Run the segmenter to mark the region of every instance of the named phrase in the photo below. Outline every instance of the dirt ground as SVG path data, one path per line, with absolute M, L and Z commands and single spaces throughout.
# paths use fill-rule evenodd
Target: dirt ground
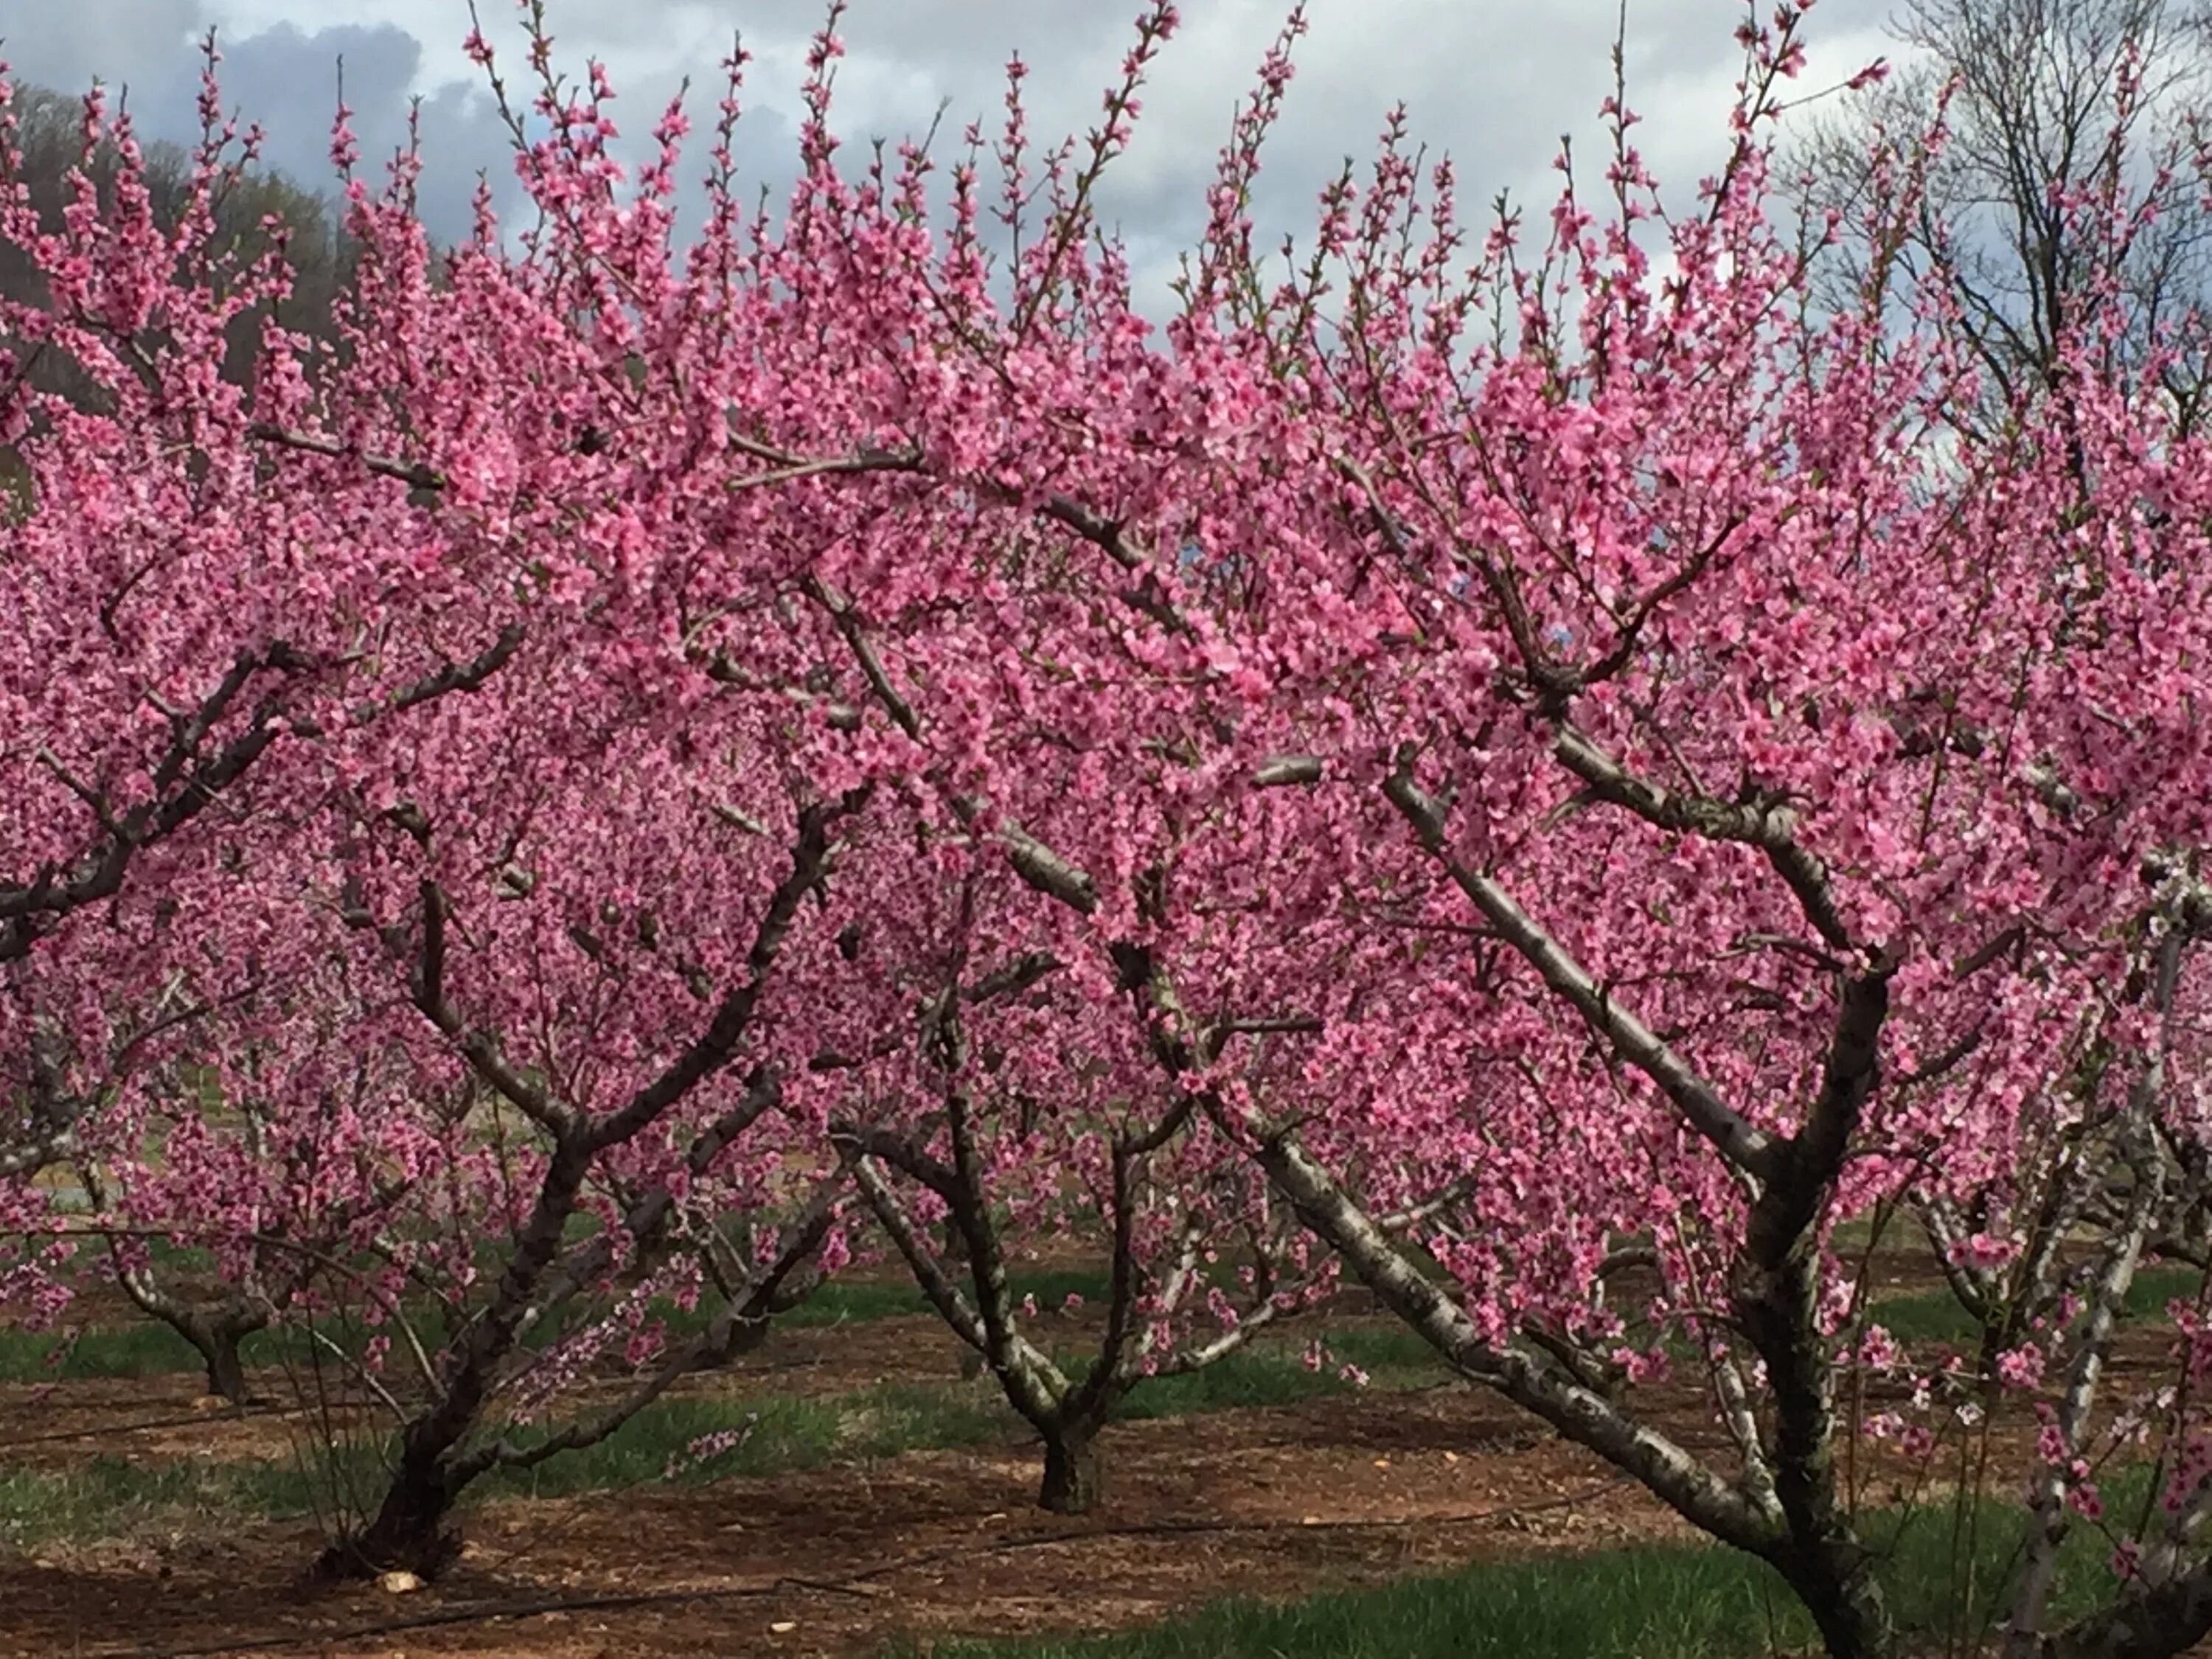
M 216 1655 L 269 1650 L 341 1656 L 455 1654 L 580 1659 L 702 1654 L 866 1655 L 901 1638 L 1111 1626 L 1156 1619 L 1227 1592 L 1284 1596 L 1548 1546 L 1586 1547 L 1675 1530 L 1671 1519 L 1585 1455 L 1479 1393 L 1449 1387 L 1209 1415 L 1203 1435 L 1173 1419 L 1129 1425 L 1109 1434 L 1109 1498 L 1095 1516 L 1060 1521 L 1030 1508 L 1036 1460 L 1023 1445 L 916 1454 L 865 1465 L 721 1483 L 485 1506 L 471 1514 L 462 1565 L 434 1587 L 400 1597 L 370 1588 L 313 1586 L 299 1575 L 315 1543 L 307 1528 L 273 1526 L 170 1542 L 102 1545 L 0 1560 L 0 1654 L 33 1656 Z
M 1056 1519 L 1032 1508 L 1038 1454 L 1020 1440 L 685 1488 L 654 1485 L 571 1498 L 485 1504 L 468 1512 L 463 1562 L 437 1584 L 406 1594 L 309 1583 L 301 1573 L 319 1540 L 307 1523 L 210 1524 L 181 1535 L 0 1553 L 0 1659 L 141 1659 L 269 1653 L 372 1659 L 444 1654 L 565 1659 L 656 1659 L 679 1655 L 861 1656 L 938 1637 L 1100 1629 L 1153 1621 L 1226 1594 L 1284 1598 L 1504 1555 L 1688 1534 L 1672 1516 L 1597 1460 L 1486 1391 L 1448 1382 L 1414 1392 L 1370 1390 L 1291 1406 L 1122 1425 L 1106 1435 L 1107 1500 L 1091 1517 Z M 195 1410 L 195 1376 L 0 1388 L 0 1463 L 60 1470 L 99 1453 L 147 1462 L 289 1456 L 301 1426 L 281 1413 Z M 727 1392 L 835 1393 L 890 1381 L 950 1382 L 957 1351 L 935 1321 L 887 1318 L 832 1328 L 782 1328 L 734 1370 L 685 1386 Z M 1681 1442 L 1726 1461 L 1697 1390 L 1680 1382 L 1638 1396 Z M 2151 1368 L 2164 1340 L 2142 1332 L 2118 1369 Z
M 0 1655 L 107 1656 L 285 1653 L 380 1659 L 421 1654 L 640 1659 L 681 1654 L 866 1655 L 905 1639 L 1116 1626 L 1154 1620 L 1229 1592 L 1282 1597 L 1495 1555 L 1674 1533 L 1672 1517 L 1534 1420 L 1477 1389 L 1446 1384 L 1413 1393 L 1370 1391 L 1290 1407 L 1247 1410 L 1124 1425 L 1105 1437 L 1108 1497 L 1093 1516 L 1060 1520 L 1032 1508 L 1038 1455 L 1019 1441 L 685 1488 L 649 1486 L 567 1499 L 489 1503 L 469 1512 L 464 1560 L 438 1584 L 405 1595 L 305 1580 L 318 1540 L 306 1523 L 238 1526 L 0 1556 Z M 299 1425 L 281 1413 L 196 1411 L 197 1378 L 187 1376 L 0 1389 L 9 1462 L 58 1471 L 99 1453 L 149 1462 L 289 1456 Z M 898 1319 L 777 1333 L 736 1372 L 699 1383 L 734 1391 L 840 1392 L 884 1381 L 950 1381 L 957 1356 L 933 1321 Z

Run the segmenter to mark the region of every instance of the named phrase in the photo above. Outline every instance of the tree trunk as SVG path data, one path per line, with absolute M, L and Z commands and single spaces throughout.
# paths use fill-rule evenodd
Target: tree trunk
M 208 1392 L 240 1407 L 253 1404 L 239 1349 L 243 1338 L 266 1325 L 266 1316 L 228 1309 L 216 1312 L 193 1309 L 167 1320 L 200 1355 L 205 1365 Z
M 238 1294 L 227 1299 L 195 1303 L 169 1293 L 143 1268 L 124 1268 L 118 1273 L 118 1283 L 128 1297 L 143 1313 L 170 1326 L 194 1348 L 204 1364 L 209 1392 L 239 1407 L 252 1404 L 239 1349 L 244 1337 L 267 1327 L 270 1316 L 265 1302 Z
M 1079 1515 L 1090 1513 L 1101 1497 L 1101 1468 L 1096 1442 L 1091 1431 L 1051 1432 L 1045 1434 L 1045 1463 L 1037 1502 L 1040 1508 L 1054 1514 Z
M 520 1328 L 556 1252 L 596 1149 L 586 1136 L 573 1133 L 556 1144 L 529 1215 L 491 1300 L 445 1358 L 430 1403 L 404 1432 L 401 1455 L 376 1515 L 366 1529 L 338 1538 L 318 1560 L 321 1572 L 337 1577 L 373 1577 L 387 1571 L 406 1571 L 430 1579 L 458 1557 L 461 1539 L 446 1522 L 459 1492 L 481 1468 L 461 1467 L 459 1451 L 474 1428 L 502 1363 L 515 1349 Z
M 458 1558 L 461 1547 L 459 1534 L 447 1523 L 457 1492 L 437 1454 L 411 1445 L 405 1449 L 376 1516 L 363 1530 L 340 1537 L 326 1549 L 317 1565 L 321 1575 L 339 1578 L 367 1578 L 397 1571 L 410 1572 L 426 1580 L 436 1577 Z
M 205 1362 L 209 1392 L 240 1407 L 252 1403 L 239 1351 L 239 1333 L 230 1328 L 218 1326 L 207 1330 L 204 1340 L 193 1339 Z
M 1836 1481 L 1836 1373 L 1820 1320 L 1819 1218 L 1835 1186 L 1863 1107 L 1880 1080 L 1879 1040 L 1887 1015 L 1892 963 L 1882 956 L 1871 969 L 1844 980 L 1819 1093 L 1799 1132 L 1768 1158 L 1762 1189 L 1746 1218 L 1744 1239 L 1732 1271 L 1732 1301 L 1745 1334 L 1765 1366 L 1773 1414 L 1770 1455 L 1772 1492 L 1786 1522 L 1788 1541 L 1771 1557 L 1814 1617 L 1831 1659 L 1885 1659 L 1896 1650 L 1896 1635 L 1868 1551 L 1855 1533 Z
M 1815 1621 L 1829 1659 L 1887 1659 L 1895 1650 L 1893 1629 L 1874 1571 L 1871 1553 L 1846 1534 L 1805 1547 L 1794 1559 L 1775 1563 Z
M 732 1325 L 726 1340 L 702 1353 L 695 1369 L 702 1372 L 733 1366 L 740 1358 L 758 1350 L 773 1323 L 769 1317 L 756 1318 L 741 1318 Z

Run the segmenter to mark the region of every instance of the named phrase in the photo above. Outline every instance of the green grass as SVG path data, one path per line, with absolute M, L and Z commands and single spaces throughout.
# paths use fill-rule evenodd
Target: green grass
M 2150 1267 L 2137 1272 L 2124 1300 L 2124 1313 L 2127 1318 L 2164 1320 L 2166 1304 L 2174 1299 L 2194 1300 L 2203 1285 L 2203 1275 L 2192 1267 Z
M 1288 1603 L 1222 1601 L 1162 1626 L 1109 1636 L 932 1644 L 933 1659 L 1720 1659 L 1819 1650 L 1814 1629 L 1778 1577 L 1761 1562 L 1720 1546 L 1644 1545 L 1487 1562 L 1443 1575 L 1409 1577 L 1382 1587 L 1311 1596 Z M 1869 1532 L 1886 1559 L 1882 1573 L 1893 1612 L 1907 1632 L 1943 1636 L 1958 1619 L 1990 1619 L 2002 1604 L 1988 1587 L 2005 1583 L 2018 1531 L 2018 1511 L 1983 1505 L 1970 1589 L 1954 1570 L 1950 1511 L 1876 1517 Z M 2103 1565 L 2106 1547 L 2094 1528 L 2078 1528 L 2067 1542 L 2056 1605 L 2061 1617 L 2090 1606 L 2113 1584 Z M 890 1651 L 910 1656 L 920 1650 L 911 1643 Z
M 887 1457 L 914 1449 L 958 1447 L 1007 1438 L 1023 1431 L 1018 1420 L 993 1395 L 924 1385 L 888 1384 L 850 1394 L 815 1397 L 772 1396 L 753 1401 L 685 1399 L 654 1402 L 596 1446 L 557 1455 L 533 1469 L 502 1471 L 486 1480 L 486 1495 L 558 1496 L 663 1480 L 672 1463 L 679 1484 L 695 1485 L 732 1475 L 764 1475 L 819 1468 L 836 1459 Z M 691 1444 L 703 1436 L 745 1430 L 745 1438 L 732 1449 L 702 1461 L 690 1456 Z
M 1296 1356 L 1274 1350 L 1247 1348 L 1237 1352 L 1201 1370 L 1182 1375 L 1146 1378 L 1123 1399 L 1115 1414 L 1119 1421 L 1147 1420 L 1234 1408 L 1286 1406 L 1350 1391 L 1352 1385 L 1328 1369 L 1310 1372 Z M 1063 1359 L 1063 1368 L 1078 1379 L 1088 1367 Z
M 57 1334 L 13 1330 L 0 1331 L 0 1382 L 35 1384 L 62 1379 L 147 1377 L 199 1370 L 203 1363 L 196 1351 L 168 1326 L 152 1322 L 120 1328 L 95 1328 L 83 1330 L 57 1367 L 52 1357 L 64 1341 Z
M 1446 1369 L 1432 1346 L 1415 1331 L 1400 1322 L 1378 1319 L 1377 1322 L 1328 1330 L 1324 1333 L 1325 1345 L 1334 1364 L 1352 1364 L 1377 1378 L 1395 1373 L 1422 1373 L 1425 1382 Z
M 821 1467 L 835 1460 L 888 1456 L 918 1449 L 962 1446 L 1015 1437 L 1023 1427 L 995 1396 L 976 1390 L 885 1384 L 836 1397 L 772 1397 L 755 1401 L 684 1399 L 654 1402 L 596 1446 L 559 1455 L 535 1468 L 495 1471 L 472 1488 L 465 1502 L 498 1497 L 556 1497 L 666 1480 L 693 1486 L 731 1475 L 769 1475 Z M 347 1493 L 356 1509 L 379 1493 L 386 1450 L 363 1439 L 341 1444 L 334 1464 L 290 1457 L 247 1462 L 184 1459 L 143 1465 L 105 1454 L 62 1473 L 18 1469 L 0 1473 L 0 1541 L 25 1548 L 57 1537 L 82 1540 L 206 1522 L 212 1516 L 282 1518 L 327 1511 L 333 1489 Z M 717 1455 L 693 1457 L 690 1448 L 702 1437 L 732 1429 L 746 1431 L 741 1443 Z
M 1869 1308 L 1869 1322 L 1881 1326 L 1901 1343 L 1943 1342 L 1961 1346 L 1978 1340 L 1981 1329 L 1947 1288 L 1877 1300 Z M 2176 1297 L 2194 1297 L 2202 1282 L 2202 1275 L 2191 1267 L 2144 1267 L 2136 1276 L 2122 1306 L 2124 1321 L 2162 1322 L 2166 1304 Z
M 212 1516 L 284 1516 L 313 1512 L 325 1485 L 294 1458 L 249 1462 L 224 1462 L 185 1458 L 143 1466 L 112 1455 L 102 1455 L 63 1473 L 14 1469 L 0 1471 L 0 1541 L 24 1549 L 57 1538 L 77 1541 L 165 1530 L 204 1528 Z M 362 1491 L 374 1492 L 374 1470 L 365 1466 L 358 1471 Z
M 823 1396 L 684 1397 L 656 1401 L 597 1445 L 555 1455 L 534 1468 L 496 1470 L 474 1488 L 474 1496 L 558 1497 L 666 1480 L 690 1485 L 734 1474 L 767 1475 L 913 1451 L 1026 1440 L 1030 1433 L 988 1380 L 965 1384 L 900 1383 Z M 214 1513 L 275 1518 L 328 1509 L 332 1470 L 301 1468 L 296 1457 L 246 1463 L 184 1460 L 145 1467 L 104 1455 L 64 1474 L 15 1471 L 0 1480 L 0 1540 L 27 1546 L 53 1536 L 114 1537 Z M 1192 1376 L 1148 1379 L 1122 1403 L 1121 1420 L 1165 1418 L 1244 1407 L 1278 1406 L 1352 1390 L 1334 1367 L 1347 1359 L 1370 1370 L 1377 1387 L 1407 1386 L 1443 1375 L 1418 1338 L 1399 1328 L 1359 1328 L 1328 1335 L 1335 1364 L 1310 1372 L 1288 1343 L 1243 1350 Z M 383 1450 L 362 1441 L 342 1448 L 342 1474 L 357 1498 L 375 1492 Z M 91 1352 L 94 1364 L 155 1365 L 161 1354 L 137 1350 Z M 738 1444 L 702 1460 L 691 1452 L 702 1437 L 738 1429 L 745 1431 Z M 178 1340 L 164 1327 L 129 1333 L 150 1350 L 154 1334 Z
M 1424 1339 L 1401 1325 L 1336 1328 L 1322 1333 L 1329 1358 L 1318 1370 L 1306 1369 L 1297 1338 L 1238 1350 L 1200 1370 L 1182 1375 L 1146 1379 L 1124 1400 L 1117 1414 L 1118 1420 L 1140 1420 L 1243 1407 L 1281 1407 L 1352 1391 L 1358 1385 L 1340 1375 L 1340 1368 L 1349 1363 L 1368 1374 L 1370 1386 L 1384 1389 L 1417 1387 L 1443 1380 L 1450 1374 Z M 1062 1359 L 1063 1366 L 1076 1374 L 1083 1365 Z
M 1705 1656 L 1768 1654 L 1773 1640 L 1803 1642 L 1805 1620 L 1792 1617 L 1788 1593 L 1767 1568 L 1744 1557 L 1712 1549 L 1645 1547 L 1492 1564 L 1447 1576 L 1410 1578 L 1380 1589 L 1326 1594 L 1282 1605 L 1240 1601 L 1218 1602 L 1168 1625 L 1115 1636 L 1000 1643 L 934 1643 L 933 1659 L 1705 1659 Z
M 52 1332 L 0 1331 L 0 1382 L 40 1384 L 61 1380 L 139 1378 L 192 1373 L 203 1369 L 204 1362 L 197 1351 L 169 1326 L 153 1320 L 129 1326 L 87 1328 L 70 1344 Z M 313 1364 L 316 1346 L 303 1330 L 282 1328 L 248 1334 L 240 1343 L 241 1359 L 249 1370 Z M 340 1337 L 357 1350 L 368 1332 L 354 1328 Z M 57 1349 L 64 1350 L 59 1364 L 53 1363 Z

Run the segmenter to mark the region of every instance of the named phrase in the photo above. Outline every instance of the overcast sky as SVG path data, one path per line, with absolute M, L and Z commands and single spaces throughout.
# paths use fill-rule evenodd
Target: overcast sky
M 398 143 L 410 97 L 421 97 L 429 174 L 423 209 L 435 234 L 463 233 L 477 169 L 487 169 L 505 201 L 514 194 L 505 133 L 459 44 L 468 27 L 466 0 L 0 0 L 0 52 L 21 79 L 76 92 L 95 77 L 129 88 L 131 108 L 152 137 L 190 137 L 198 69 L 195 38 L 217 28 L 226 101 L 268 129 L 267 158 L 308 185 L 328 185 L 327 137 L 340 58 L 365 161 Z M 1548 168 L 1562 131 L 1574 131 L 1596 178 L 1596 105 L 1608 90 L 1616 0 L 1313 0 L 1284 121 L 1273 139 L 1257 216 L 1275 234 L 1310 223 L 1313 194 L 1347 155 L 1366 157 L 1388 107 L 1403 100 L 1415 135 L 1456 160 L 1462 210 L 1478 210 L 1502 187 L 1529 206 L 1549 205 L 1556 187 Z M 836 125 L 848 140 L 919 134 L 943 103 L 948 139 L 975 118 L 998 120 L 1006 58 L 1017 48 L 1030 66 L 1031 134 L 1042 138 L 1087 127 L 1129 41 L 1138 0 L 854 0 L 844 27 Z M 710 118 L 732 31 L 752 51 L 742 158 L 755 177 L 781 188 L 788 179 L 803 51 L 823 13 L 819 0 L 548 0 L 560 64 L 574 70 L 592 57 L 607 64 L 627 133 L 641 138 L 683 77 L 692 76 L 694 111 Z M 1103 205 L 1132 238 L 1140 263 L 1161 266 L 1202 220 L 1202 192 L 1235 106 L 1284 17 L 1285 0 L 1184 0 L 1182 25 L 1147 89 L 1136 146 L 1113 174 Z M 1646 118 L 1638 136 L 1670 196 L 1686 199 L 1723 151 L 1725 115 L 1742 58 L 1731 35 L 1743 12 L 1729 0 L 1630 0 L 1627 32 L 1630 104 Z M 1806 25 L 1813 64 L 1802 86 L 1825 84 L 1896 48 L 1882 30 L 1890 0 L 1822 0 Z M 514 72 L 511 0 L 480 0 L 488 29 Z

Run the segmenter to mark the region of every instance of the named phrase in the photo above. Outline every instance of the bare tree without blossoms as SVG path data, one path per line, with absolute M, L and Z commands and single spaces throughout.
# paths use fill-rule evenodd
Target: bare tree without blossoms
M 2172 0 L 1913 0 L 1892 24 L 1904 53 L 1890 73 L 1813 117 L 1805 137 L 1785 149 L 1788 164 L 1805 170 L 1805 198 L 1815 215 L 1832 206 L 1849 213 L 1887 189 L 1883 179 L 1911 167 L 1923 135 L 1940 124 L 1941 149 L 1924 170 L 1917 210 L 1877 249 L 1833 248 L 1815 290 L 1832 299 L 1867 284 L 1935 283 L 1944 295 L 1946 325 L 1980 369 L 1980 404 L 1958 418 L 2001 421 L 2012 402 L 2051 385 L 2093 313 L 2099 318 L 2098 368 L 2106 376 L 2148 375 L 2171 401 L 2178 429 L 2192 434 L 2205 421 L 2208 360 L 2202 313 L 2212 290 L 2212 226 L 2200 178 L 2212 52 L 2203 9 Z M 2085 196 L 2101 203 L 2097 216 L 2078 210 Z

